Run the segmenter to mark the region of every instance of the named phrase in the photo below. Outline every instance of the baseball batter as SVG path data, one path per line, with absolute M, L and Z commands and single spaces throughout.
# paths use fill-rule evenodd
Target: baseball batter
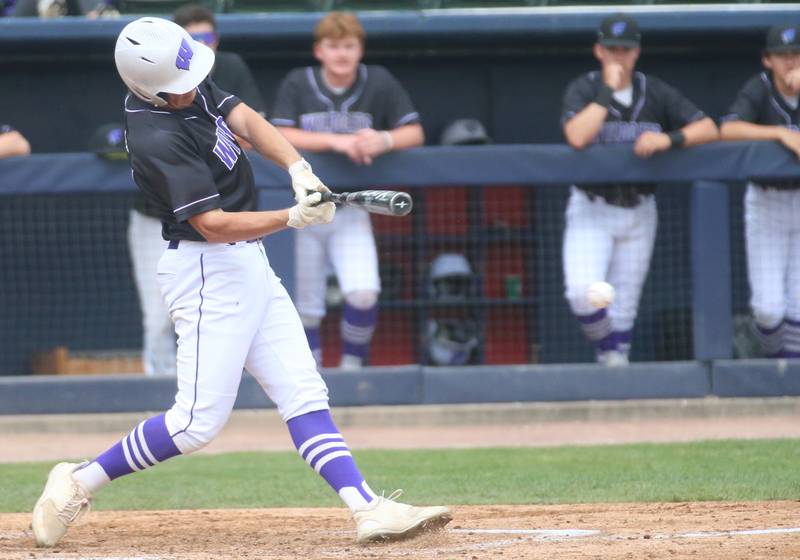
M 800 358 L 800 180 L 748 183 L 745 198 L 745 225 L 748 272 L 755 331 L 765 355 L 771 357 Z M 738 94 L 728 114 L 722 119 L 721 132 L 725 140 L 776 140 L 800 157 L 800 112 L 797 105 L 800 92 L 800 25 L 784 25 L 773 27 L 768 31 L 762 63 L 766 70 L 748 80 Z
M 315 28 L 313 52 L 321 66 L 294 69 L 284 80 L 279 88 L 271 121 L 297 149 L 313 151 L 334 151 L 344 154 L 357 164 L 369 164 L 377 157 L 392 150 L 420 146 L 424 141 L 424 133 L 409 96 L 397 80 L 384 67 L 363 65 L 365 31 L 354 14 L 345 12 L 330 12 Z M 296 238 L 296 302 L 308 340 L 318 364 L 322 363 L 320 324 L 326 312 L 325 303 L 326 278 L 329 266 L 333 269 L 345 299 L 341 324 L 342 352 L 340 368 L 357 369 L 365 362 L 377 319 L 377 300 L 380 289 L 377 253 L 369 215 L 363 209 L 345 208 L 339 210 L 333 223 L 298 231 Z M 297 200 L 304 194 L 296 191 Z
M 563 262 L 566 288 L 565 295 L 586 336 L 595 346 L 598 362 L 612 366 L 627 365 L 633 326 L 643 285 L 649 268 L 657 227 L 657 214 L 654 184 L 573 185 L 567 207 L 563 254 Z M 602 68 L 579 77 L 570 83 L 565 94 L 562 120 L 565 137 L 572 148 L 583 149 L 591 144 L 631 143 L 636 156 L 646 158 L 657 152 L 717 140 L 718 134 L 715 123 L 678 91 L 657 78 L 633 71 L 640 54 L 640 32 L 635 20 L 619 13 L 602 21 L 593 51 Z M 607 307 L 599 308 L 593 306 L 587 294 L 589 287 L 598 282 L 609 282 L 615 291 L 614 301 Z
M 206 78 L 214 63 L 214 51 L 194 40 L 180 26 L 163 19 L 145 17 L 129 23 L 118 37 L 115 53 L 117 69 L 131 92 L 125 99 L 126 137 L 134 179 L 147 200 L 160 210 L 168 245 L 158 265 L 159 283 L 178 335 L 177 379 L 178 389 L 174 405 L 166 412 L 143 421 L 116 444 L 87 464 L 61 463 L 52 468 L 44 491 L 34 507 L 32 526 L 36 541 L 40 546 L 54 546 L 77 519 L 88 510 L 92 497 L 113 479 L 154 466 L 174 456 L 193 452 L 210 442 L 228 421 L 244 368 L 257 379 L 287 423 L 293 441 L 304 460 L 326 480 L 353 512 L 359 541 L 398 536 L 445 524 L 450 518 L 446 507 L 415 508 L 374 494 L 359 471 L 329 412 L 327 389 L 316 368 L 298 316 L 282 284 L 272 270 L 260 238 L 289 226 L 296 228 L 331 222 L 336 211 L 332 203 L 319 203 L 324 186 L 290 144 L 254 110 Z M 235 140 L 234 133 L 249 141 L 257 151 L 290 171 L 293 185 L 300 192 L 312 192 L 288 210 L 255 212 L 256 195 L 250 162 Z

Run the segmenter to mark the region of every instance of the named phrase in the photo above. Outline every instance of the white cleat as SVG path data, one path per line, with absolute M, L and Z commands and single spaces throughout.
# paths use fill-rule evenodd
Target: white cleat
M 72 473 L 87 463 L 69 463 L 63 462 L 54 466 L 50 472 L 43 492 L 36 504 L 33 511 L 32 527 L 37 546 L 44 547 L 51 547 L 56 545 L 64 535 L 69 527 L 77 522 L 90 509 L 91 497 L 87 491 L 73 479 Z
M 599 363 L 608 367 L 625 367 L 629 365 L 629 360 L 627 354 L 618 350 L 611 350 L 598 353 L 597 359 Z
M 412 537 L 423 532 L 432 531 L 443 527 L 453 519 L 448 508 L 439 506 L 431 507 L 416 507 L 394 501 L 403 491 L 398 489 L 387 498 L 380 496 L 367 505 L 352 514 L 357 524 L 357 542 L 362 543 L 386 540 L 398 540 Z

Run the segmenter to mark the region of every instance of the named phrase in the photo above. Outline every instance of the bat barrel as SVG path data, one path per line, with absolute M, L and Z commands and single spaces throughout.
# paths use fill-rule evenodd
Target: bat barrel
M 413 208 L 413 201 L 410 195 L 404 192 L 397 192 L 391 198 L 389 202 L 389 208 L 392 215 L 400 216 L 404 216 L 410 213 Z

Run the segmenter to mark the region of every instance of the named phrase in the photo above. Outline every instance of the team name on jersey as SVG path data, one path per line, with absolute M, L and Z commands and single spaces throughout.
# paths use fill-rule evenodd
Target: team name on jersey
M 218 157 L 228 170 L 232 170 L 237 163 L 241 150 L 236 142 L 233 134 L 228 127 L 222 116 L 218 116 L 215 121 L 216 123 L 216 132 L 217 140 L 213 149 L 213 153 Z
M 361 112 L 348 112 L 330 111 L 326 112 L 309 113 L 301 115 L 300 120 L 300 128 L 307 131 L 318 132 L 345 133 L 353 133 L 365 128 L 372 128 L 372 117 L 370 114 Z
M 595 141 L 599 143 L 624 143 L 633 142 L 643 133 L 647 131 L 657 132 L 661 132 L 662 128 L 658 123 L 646 122 L 605 122 Z

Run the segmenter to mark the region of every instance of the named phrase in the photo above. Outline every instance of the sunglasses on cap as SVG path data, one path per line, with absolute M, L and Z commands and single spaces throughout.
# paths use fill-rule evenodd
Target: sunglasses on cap
M 211 31 L 209 32 L 191 33 L 190 35 L 194 40 L 202 43 L 208 46 L 212 44 L 217 41 L 218 37 L 216 32 Z

